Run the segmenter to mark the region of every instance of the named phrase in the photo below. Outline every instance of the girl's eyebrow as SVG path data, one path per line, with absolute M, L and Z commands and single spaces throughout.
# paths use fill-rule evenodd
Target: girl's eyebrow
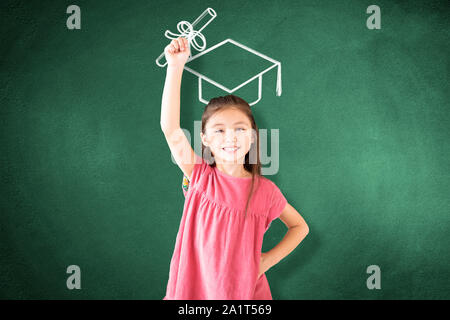
M 237 121 L 239 122 L 235 122 L 234 125 L 241 124 L 247 125 L 247 123 L 242 121 Z M 224 124 L 221 123 L 217 123 L 212 126 L 213 127 L 224 125 Z

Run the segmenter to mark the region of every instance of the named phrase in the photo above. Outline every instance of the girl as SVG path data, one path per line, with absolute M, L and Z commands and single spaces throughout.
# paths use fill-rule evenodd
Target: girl
M 196 155 L 180 127 L 180 91 L 183 68 L 191 52 L 187 38 L 176 38 L 163 50 L 168 64 L 161 108 L 161 127 L 175 161 L 183 172 L 183 191 L 185 198 L 183 213 L 170 266 L 169 279 L 164 300 L 252 300 L 273 299 L 265 273 L 293 250 L 308 234 L 308 227 L 301 215 L 287 201 L 277 186 L 270 180 L 262 176 L 259 155 L 259 133 L 249 105 L 242 99 L 232 95 L 211 99 L 205 108 L 202 118 L 201 138 L 202 142 L 202 157 Z M 273 220 L 278 217 L 285 223 L 288 230 L 281 242 L 268 252 L 261 253 L 263 236 Z M 208 162 L 204 159 L 205 152 Z

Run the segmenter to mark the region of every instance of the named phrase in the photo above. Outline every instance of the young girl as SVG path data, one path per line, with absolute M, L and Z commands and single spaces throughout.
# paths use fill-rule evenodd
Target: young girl
M 252 300 L 273 299 L 265 273 L 293 250 L 308 234 L 308 227 L 301 215 L 287 201 L 277 186 L 270 180 L 262 176 L 259 154 L 259 133 L 249 105 L 242 99 L 232 95 L 211 99 L 202 114 L 202 157 L 196 155 L 180 127 L 180 89 L 183 70 L 190 53 L 187 38 L 179 38 L 171 41 L 164 51 L 168 63 L 161 110 L 161 126 L 174 159 L 184 174 L 182 187 L 185 198 L 183 213 L 170 266 L 169 279 L 164 300 Z M 288 231 L 282 240 L 269 252 L 261 253 L 264 233 L 277 216 L 286 224 Z

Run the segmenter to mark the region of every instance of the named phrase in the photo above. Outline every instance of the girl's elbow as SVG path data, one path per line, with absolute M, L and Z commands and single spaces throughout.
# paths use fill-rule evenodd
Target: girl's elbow
M 302 223 L 294 226 L 292 227 L 298 230 L 297 231 L 298 233 L 304 235 L 302 236 L 306 236 L 309 232 L 309 228 L 307 224 L 306 223 Z
M 307 224 L 305 222 L 302 228 L 303 230 L 303 232 L 305 236 L 308 235 L 309 231 L 309 228 Z

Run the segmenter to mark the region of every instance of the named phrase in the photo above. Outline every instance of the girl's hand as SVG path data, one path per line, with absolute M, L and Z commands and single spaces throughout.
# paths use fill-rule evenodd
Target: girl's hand
M 190 47 L 187 39 L 183 37 L 181 37 L 172 40 L 170 44 L 165 47 L 164 51 L 167 63 L 168 63 L 168 67 L 184 67 L 185 64 L 190 55 Z
M 261 253 L 260 263 L 259 267 L 258 280 L 259 278 L 259 277 L 273 266 L 269 258 L 268 257 L 267 253 Z

